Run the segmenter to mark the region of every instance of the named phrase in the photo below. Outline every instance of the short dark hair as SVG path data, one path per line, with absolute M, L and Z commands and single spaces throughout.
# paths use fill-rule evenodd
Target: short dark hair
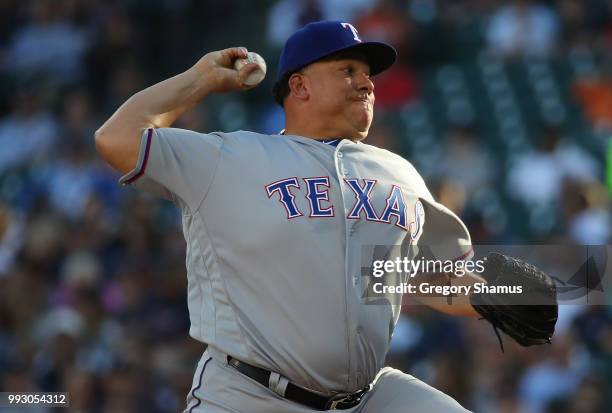
M 284 101 L 289 96 L 290 90 L 288 85 L 288 81 L 293 74 L 304 68 L 300 68 L 297 70 L 285 73 L 273 86 L 272 93 L 275 101 L 282 107 L 284 107 Z M 348 59 L 360 60 L 369 64 L 369 62 L 365 54 L 357 50 L 347 49 L 349 50 L 343 50 L 320 59 L 312 63 L 324 61 L 334 61 Z
M 285 73 L 273 86 L 272 93 L 274 100 L 282 107 L 284 107 L 284 103 L 285 99 L 289 96 L 290 91 L 288 81 L 291 76 L 294 72 Z

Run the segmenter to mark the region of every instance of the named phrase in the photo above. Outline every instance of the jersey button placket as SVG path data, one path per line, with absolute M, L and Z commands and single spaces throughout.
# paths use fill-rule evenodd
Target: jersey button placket
M 341 173 L 342 177 L 344 177 L 345 178 L 348 174 L 349 173 L 348 169 L 344 167 L 342 162 L 341 160 L 344 156 L 343 152 L 339 150 L 338 150 L 336 154 L 336 156 L 338 159 L 337 166 L 338 164 L 338 169 Z
M 354 352 L 354 321 L 352 316 L 355 312 L 352 306 L 354 305 L 352 297 L 356 286 L 353 279 L 352 272 L 350 268 L 351 252 L 354 247 L 351 241 L 351 233 L 353 222 L 345 218 L 345 234 L 346 239 L 345 260 L 345 308 L 346 326 L 345 337 L 347 344 L 349 364 L 347 386 L 352 386 L 355 379 L 356 358 Z M 341 187 L 343 203 L 344 203 L 345 217 L 350 213 L 348 209 L 353 201 L 354 197 L 345 183 L 342 178 L 346 177 L 348 170 L 344 167 L 343 162 L 345 155 L 342 150 L 345 143 L 341 141 L 336 149 L 335 158 L 336 171 L 338 175 Z

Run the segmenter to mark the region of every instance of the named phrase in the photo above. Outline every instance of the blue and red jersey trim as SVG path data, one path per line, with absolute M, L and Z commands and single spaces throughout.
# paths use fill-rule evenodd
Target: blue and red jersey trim
M 125 181 L 125 184 L 130 184 L 134 182 L 140 178 L 144 173 L 146 169 L 149 158 L 150 149 L 152 138 L 153 128 L 149 128 L 147 131 L 144 155 L 142 163 L 139 168 L 137 172 L 131 177 Z

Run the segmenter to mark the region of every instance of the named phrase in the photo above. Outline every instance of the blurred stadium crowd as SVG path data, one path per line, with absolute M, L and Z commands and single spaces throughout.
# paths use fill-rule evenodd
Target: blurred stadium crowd
M 282 112 L 270 96 L 278 53 L 288 35 L 309 21 L 331 18 L 355 22 L 363 38 L 385 40 L 397 46 L 401 58 L 394 68 L 376 79 L 376 119 L 367 142 L 399 152 L 416 165 L 440 201 L 464 218 L 475 243 L 505 243 L 610 244 L 610 187 L 605 184 L 606 153 L 612 131 L 612 0 L 499 1 L 495 0 L 267 0 L 263 1 L 131 0 L 0 0 L 0 391 L 69 391 L 72 412 L 174 412 L 182 408 L 202 346 L 188 337 L 183 240 L 178 211 L 170 204 L 116 185 L 118 176 L 96 157 L 93 142 L 94 131 L 131 94 L 188 67 L 207 51 L 240 45 L 259 52 L 268 60 L 268 79 L 252 92 L 212 97 L 181 119 L 175 126 L 202 131 L 248 129 L 274 134 L 283 127 Z M 475 412 L 588 413 L 612 411 L 612 312 L 608 306 L 562 306 L 558 332 L 552 346 L 524 349 L 507 342 L 504 355 L 487 323 L 453 319 L 417 306 L 406 306 L 395 335 L 389 361 L 444 391 Z

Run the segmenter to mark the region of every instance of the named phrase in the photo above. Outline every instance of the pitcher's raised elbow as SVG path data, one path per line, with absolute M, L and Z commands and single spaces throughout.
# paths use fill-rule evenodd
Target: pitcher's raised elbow
M 99 128 L 94 135 L 95 143 L 95 147 L 98 154 L 104 159 L 109 155 L 109 141 L 108 143 L 109 138 L 108 134 L 103 128 Z

